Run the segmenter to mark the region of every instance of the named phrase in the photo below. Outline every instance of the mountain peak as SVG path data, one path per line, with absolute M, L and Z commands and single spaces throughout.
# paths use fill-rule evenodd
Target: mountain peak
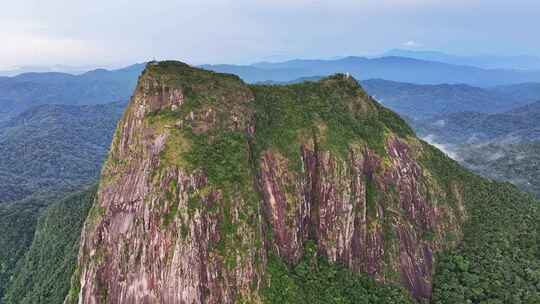
M 123 119 L 118 126 L 109 157 L 103 169 L 98 194 L 82 235 L 78 268 L 66 303 L 122 302 L 201 303 L 269 302 L 296 298 L 303 293 L 312 293 L 297 277 L 307 274 L 326 276 L 322 269 L 335 273 L 346 273 L 349 279 L 371 286 L 352 296 L 343 285 L 333 291 L 354 302 L 374 296 L 384 302 L 408 303 L 408 295 L 420 300 L 431 298 L 436 254 L 455 247 L 462 239 L 466 221 L 491 188 L 434 148 L 419 140 L 403 120 L 367 95 L 355 79 L 346 74 L 337 74 L 318 81 L 284 85 L 248 85 L 235 76 L 202 70 L 182 63 L 169 61 L 147 64 Z M 291 267 L 301 267 L 297 275 L 289 274 Z M 294 288 L 281 288 L 284 280 Z

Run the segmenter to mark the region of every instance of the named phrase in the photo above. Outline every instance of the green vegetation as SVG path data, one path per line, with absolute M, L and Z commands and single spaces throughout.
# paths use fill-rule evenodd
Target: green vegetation
M 324 79 L 321 83 L 309 82 L 280 86 L 261 85 L 251 86 L 256 96 L 256 136 L 255 149 L 256 155 L 270 148 L 276 148 L 290 160 L 294 162 L 300 146 L 316 134 L 321 138 L 321 148 L 329 150 L 343 156 L 347 154 L 351 143 L 366 142 L 370 148 L 376 150 L 381 156 L 386 154 L 385 147 L 386 133 L 392 132 L 403 137 L 415 135 L 401 118 L 376 103 L 360 88 L 355 80 L 344 75 L 337 75 Z
M 438 255 L 434 282 L 433 303 L 438 304 L 478 303 L 489 304 L 540 303 L 540 204 L 530 196 L 521 192 L 513 185 L 494 182 L 483 179 L 467 171 L 435 148 L 425 146 L 429 157 L 423 160 L 426 167 L 444 187 L 451 187 L 450 179 L 459 180 L 461 184 L 466 213 L 466 220 L 462 226 L 463 238 L 458 247 Z
M 22 200 L 39 192 L 43 195 L 55 191 L 66 192 L 78 190 L 83 185 L 88 185 L 94 182 L 98 177 L 102 163 L 106 156 L 118 120 L 124 110 L 125 103 L 111 103 L 111 104 L 87 106 L 47 105 L 32 108 L 0 126 L 0 185 L 0 204 L 10 202 Z
M 263 292 L 264 303 L 273 304 L 303 303 L 310 304 L 354 304 L 400 304 L 413 303 L 404 289 L 396 286 L 379 284 L 365 274 L 357 274 L 352 272 L 345 266 L 330 264 L 327 259 L 316 255 L 314 243 L 306 245 L 306 256 L 295 266 L 291 269 L 281 260 L 274 256 L 270 257 L 267 271 L 269 286 Z
M 124 102 L 111 104 L 86 106 L 49 105 L 35 107 L 0 125 L 0 199 L 0 300 L 19 261 L 28 249 L 33 239 L 37 220 L 50 203 L 61 199 L 65 194 L 79 189 L 96 181 L 103 161 L 106 156 L 115 126 L 125 106 Z
M 9 204 L 0 205 L 0 296 L 0 303 L 11 276 L 15 273 L 17 262 L 21 259 L 32 242 L 37 218 L 39 215 L 40 207 L 34 205 L 35 202 L 29 199 L 27 204 Z
M 150 65 L 143 77 L 156 78 L 173 88 L 181 87 L 184 94 L 184 102 L 180 108 L 175 110 L 165 109 L 150 114 L 147 118 L 147 123 L 159 133 L 170 132 L 162 157 L 164 167 L 173 166 L 181 167 L 191 173 L 204 172 L 209 184 L 205 186 L 203 193 L 190 193 L 188 201 L 188 211 L 190 215 L 196 208 L 209 208 L 205 210 L 220 215 L 220 241 L 211 245 L 221 256 L 226 266 L 231 269 L 236 266 L 238 256 L 242 256 L 250 248 L 246 248 L 247 244 L 243 244 L 239 235 L 240 228 L 247 226 L 249 231 L 253 231 L 258 224 L 258 206 L 259 198 L 256 194 L 248 145 L 248 138 L 242 126 L 246 125 L 247 112 L 251 111 L 247 105 L 251 93 L 238 77 L 231 75 L 226 75 L 195 69 L 177 62 L 162 62 L 155 65 Z M 175 206 L 165 217 L 165 224 L 171 223 L 178 210 Z M 217 205 L 209 195 L 217 192 L 221 198 Z M 238 210 L 238 219 L 233 218 L 232 210 Z M 188 231 L 182 226 L 180 235 L 185 235 Z M 178 120 L 183 122 L 181 128 L 175 127 Z M 203 119 L 210 112 L 212 119 Z M 235 122 L 233 116 L 240 117 Z M 223 100 L 231 101 L 225 105 Z M 205 199 L 207 204 L 201 204 Z
M 454 250 L 441 254 L 435 273 L 433 303 L 439 304 L 448 303 L 478 303 L 487 304 L 506 303 L 510 304 L 529 303 L 540 303 L 540 205 L 530 197 L 520 192 L 512 185 L 490 182 L 476 178 L 470 178 L 464 191 L 469 219 L 463 227 L 464 239 L 460 246 Z
M 3 302 L 7 304 L 14 303 L 62 303 L 70 286 L 70 280 L 75 268 L 79 245 L 79 239 L 83 224 L 88 212 L 94 201 L 96 186 L 88 190 L 70 196 L 49 206 L 45 212 L 40 216 L 32 243 L 22 260 L 18 264 L 16 272 L 8 286 Z
M 0 303 L 12 277 L 17 274 L 18 266 L 33 242 L 35 235 L 37 222 L 44 210 L 53 202 L 59 201 L 65 197 L 66 192 L 59 192 L 41 193 L 39 192 L 23 200 L 5 204 L 0 204 L 0 299 Z
M 191 135 L 192 148 L 185 156 L 186 160 L 189 162 L 193 169 L 202 169 L 208 177 L 210 183 L 217 186 L 222 186 L 236 184 L 244 184 L 249 183 L 250 174 L 249 157 L 247 153 L 247 142 L 245 136 L 239 132 L 220 132 L 213 137 L 205 135 Z

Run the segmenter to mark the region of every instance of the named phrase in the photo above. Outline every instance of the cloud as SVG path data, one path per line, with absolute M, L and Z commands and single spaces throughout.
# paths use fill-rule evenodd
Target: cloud
M 422 138 L 422 139 L 440 150 L 444 153 L 449 157 L 457 161 L 460 161 L 461 159 L 458 155 L 454 148 L 450 145 L 441 143 L 437 141 L 436 136 L 432 135 L 434 134 L 430 134 Z
M 442 119 L 438 120 L 433 123 L 434 126 L 439 127 L 444 127 L 446 125 L 446 121 Z
M 90 60 L 95 60 L 95 58 L 104 55 L 104 51 L 89 41 L 66 38 L 47 37 L 46 35 L 40 35 L 29 33 L 0 33 L 0 41 L 10 41 L 6 43 L 0 49 L 0 56 L 6 63 L 11 62 L 12 64 L 3 64 L 2 67 L 4 68 L 17 66 L 17 62 L 22 59 L 32 61 L 32 64 L 49 64 L 55 61 L 60 63 L 71 64 L 91 63 Z M 84 62 L 83 57 L 89 58 L 89 62 Z
M 409 40 L 409 41 L 403 43 L 403 46 L 413 48 L 421 47 L 424 45 L 420 43 L 413 40 Z
M 495 1 L 491 0 L 367 0 L 363 1 L 349 0 L 324 1 L 320 0 L 277 0 L 273 1 L 227 0 L 159 0 L 158 4 L 145 0 L 95 0 L 91 3 L 69 0 L 19 0 L 4 2 L 0 14 L 1 42 L 0 65 L 30 65 L 51 63 L 83 64 L 87 62 L 118 61 L 129 63 L 156 58 L 180 59 L 192 63 L 246 63 L 259 60 L 276 53 L 283 57 L 326 58 L 338 56 L 378 54 L 392 48 L 400 47 L 401 41 L 406 37 L 405 47 L 428 47 L 458 53 L 475 51 L 480 54 L 487 50 L 499 52 L 511 49 L 515 53 L 539 52 L 540 44 L 533 29 L 538 27 L 537 13 L 540 8 L 540 0 Z

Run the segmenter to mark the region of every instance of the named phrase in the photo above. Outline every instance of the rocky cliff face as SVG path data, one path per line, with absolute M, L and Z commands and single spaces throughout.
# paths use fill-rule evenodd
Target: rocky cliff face
M 428 169 L 429 153 L 425 153 L 425 144 L 417 139 L 403 121 L 368 97 L 354 79 L 341 74 L 318 82 L 286 86 L 248 86 L 234 76 L 199 70 L 177 62 L 150 63 L 140 78 L 134 95 L 114 138 L 112 149 L 104 169 L 96 201 L 83 230 L 78 265 L 66 303 L 207 303 L 264 302 L 260 292 L 267 285 L 266 270 L 269 254 L 273 254 L 293 265 L 304 255 L 304 246 L 309 239 L 315 243 L 318 253 L 357 272 L 367 273 L 382 283 L 401 283 L 416 298 L 430 298 L 434 253 L 454 245 L 460 237 L 460 223 L 466 218 L 459 180 L 442 181 Z

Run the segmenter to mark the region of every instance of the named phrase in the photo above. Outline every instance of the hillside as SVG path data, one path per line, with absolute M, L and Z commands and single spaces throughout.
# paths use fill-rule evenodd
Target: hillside
M 5 285 L 7 290 L 3 303 L 7 304 L 38 303 L 62 303 L 69 288 L 70 279 L 75 269 L 80 233 L 85 219 L 91 206 L 94 201 L 95 187 L 91 187 L 83 192 L 72 194 L 61 200 L 53 201 L 43 214 L 39 218 L 33 239 L 24 257 L 19 264 L 10 283 Z
M 447 115 L 441 115 L 425 120 L 414 121 L 414 124 L 417 131 L 421 136 L 427 136 L 431 135 L 439 139 L 443 139 L 445 144 L 480 143 L 494 141 L 512 143 L 534 141 L 540 140 L 540 127 L 537 122 L 540 121 L 540 101 L 502 113 L 490 114 L 473 112 L 459 113 L 454 113 Z
M 37 221 L 44 209 L 53 202 L 58 201 L 66 196 L 67 192 L 51 192 L 49 193 L 37 193 L 23 200 L 10 203 L 0 204 L 0 233 L 0 303 L 2 303 L 2 298 L 12 276 L 16 274 L 17 265 L 24 256 L 31 245 L 33 241 Z M 62 244 L 50 244 L 56 246 Z
M 498 94 L 511 97 L 515 100 L 526 100 L 535 101 L 540 100 L 540 98 L 537 93 L 540 92 L 540 83 L 526 83 L 516 84 L 512 85 L 498 86 L 491 88 L 492 91 Z
M 103 161 L 107 153 L 109 144 L 118 120 L 125 109 L 125 103 L 112 103 L 103 105 L 83 106 L 53 105 L 46 105 L 34 107 L 4 123 L 0 123 L 0 196 L 0 203 L 20 200 L 39 191 L 44 193 L 65 188 L 76 189 L 84 184 L 93 182 L 97 177 Z
M 63 73 L 27 73 L 12 77 L 0 77 L 0 123 L 34 106 L 50 104 L 85 105 L 101 104 L 128 100 L 135 86 L 138 76 L 144 67 L 142 63 L 121 69 L 109 71 L 102 69 L 92 71 L 79 75 L 74 75 Z
M 528 303 L 538 300 L 540 266 L 538 260 L 538 203 L 509 185 L 486 181 L 466 171 L 439 151 L 419 140 L 400 118 L 371 99 L 351 77 L 338 75 L 315 82 L 282 86 L 247 86 L 237 77 L 195 69 L 177 62 L 164 62 L 149 65 L 141 78 L 126 114 L 118 128 L 83 235 L 78 266 L 67 302 L 105 301 L 112 303 L 127 301 L 218 303 L 251 302 L 347 303 L 370 299 L 370 303 L 409 302 L 400 285 L 416 299 L 434 299 L 434 303 L 457 303 L 489 301 Z
M 540 101 L 507 112 L 496 114 L 474 113 L 457 113 L 438 116 L 432 119 L 411 121 L 418 134 L 441 146 L 466 167 L 484 176 L 498 180 L 511 182 L 523 190 L 532 193 L 540 197 L 540 175 L 538 154 L 540 156 L 540 129 L 537 122 L 540 121 Z
M 16 264 L 32 243 L 36 222 L 42 211 L 52 202 L 59 200 L 68 192 L 77 190 L 86 185 L 96 182 L 103 162 L 105 158 L 117 123 L 126 106 L 122 102 L 102 105 L 84 106 L 50 105 L 37 106 L 0 125 L 0 153 L 4 156 L 0 157 L 0 232 L 0 300 L 9 279 L 14 272 Z

